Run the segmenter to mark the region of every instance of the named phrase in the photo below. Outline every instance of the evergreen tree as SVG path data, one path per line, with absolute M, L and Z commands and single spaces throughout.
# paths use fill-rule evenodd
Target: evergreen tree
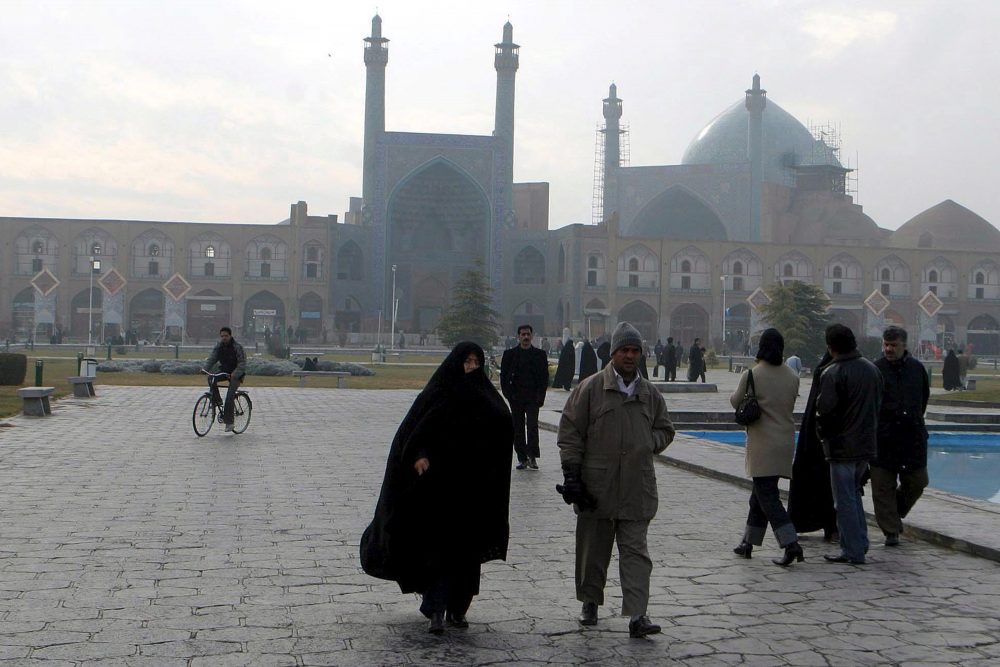
M 761 314 L 768 325 L 778 330 L 784 336 L 786 356 L 796 354 L 802 358 L 805 365 L 813 366 L 826 350 L 825 337 L 825 330 L 830 322 L 828 311 L 830 301 L 824 291 L 815 285 L 794 281 L 786 285 L 776 283 L 766 290 L 771 302 L 760 309 Z
M 467 270 L 456 282 L 452 291 L 451 303 L 439 322 L 436 330 L 445 344 L 451 346 L 461 341 L 471 341 L 477 343 L 488 352 L 497 341 L 499 315 L 492 307 L 492 290 L 482 269 L 482 262 L 477 261 L 476 266 Z

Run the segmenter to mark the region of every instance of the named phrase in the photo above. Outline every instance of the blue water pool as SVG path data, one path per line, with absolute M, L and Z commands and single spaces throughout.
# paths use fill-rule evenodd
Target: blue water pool
M 931 432 L 928 453 L 928 471 L 931 488 L 1000 504 L 1000 434 L 990 433 L 947 433 Z M 685 431 L 684 434 L 726 444 L 745 446 L 745 433 L 740 431 Z

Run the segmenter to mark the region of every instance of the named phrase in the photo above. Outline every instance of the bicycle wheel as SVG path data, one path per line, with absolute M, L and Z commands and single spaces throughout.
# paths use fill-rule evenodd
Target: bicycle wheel
M 211 429 L 216 417 L 216 409 L 210 394 L 206 393 L 201 396 L 196 403 L 193 413 L 192 420 L 194 431 L 200 437 L 205 436 Z
M 233 412 L 234 416 L 233 433 L 239 434 L 244 432 L 248 426 L 251 418 L 252 408 L 252 402 L 248 394 L 244 392 L 238 392 L 234 399 Z

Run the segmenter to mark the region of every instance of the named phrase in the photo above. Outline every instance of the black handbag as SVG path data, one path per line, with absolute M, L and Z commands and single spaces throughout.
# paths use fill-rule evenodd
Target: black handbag
M 760 419 L 761 415 L 761 409 L 755 394 L 755 388 L 752 370 L 748 371 L 748 379 L 745 393 L 738 406 L 735 412 L 735 422 L 744 426 L 748 426 Z

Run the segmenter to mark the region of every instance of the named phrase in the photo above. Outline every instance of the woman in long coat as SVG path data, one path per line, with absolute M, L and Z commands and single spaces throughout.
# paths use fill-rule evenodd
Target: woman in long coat
M 589 340 L 585 340 L 582 347 L 581 352 L 579 375 L 579 380 L 582 382 L 585 378 L 595 374 L 598 369 L 598 359 L 595 351 Z
M 801 422 L 788 497 L 788 513 L 798 533 L 807 533 L 823 529 L 825 541 L 836 541 L 835 536 L 837 531 L 836 516 L 830 480 L 830 470 L 816 428 L 815 407 L 820 388 L 819 377 L 833 358 L 827 351 L 813 370 L 811 387 Z
M 804 557 L 794 526 L 781 502 L 778 487 L 779 477 L 791 478 L 795 444 L 795 426 L 793 411 L 799 387 L 799 376 L 783 363 L 784 340 L 780 333 L 772 327 L 761 334 L 756 366 L 742 374 L 737 390 L 730 397 L 734 408 L 739 406 L 747 390 L 751 373 L 754 384 L 754 392 L 761 411 L 760 419 L 747 426 L 746 461 L 747 474 L 753 479 L 753 489 L 749 503 L 750 508 L 741 543 L 734 549 L 734 553 L 750 559 L 753 546 L 761 546 L 769 522 L 779 544 L 785 551 L 783 558 L 772 560 L 776 565 L 787 566 L 796 560 L 803 561 Z
M 954 349 L 949 350 L 943 364 L 942 375 L 943 386 L 945 390 L 961 389 L 960 368 L 959 361 Z
M 467 627 L 466 613 L 479 588 L 481 563 L 506 557 L 509 533 L 508 514 L 513 427 L 510 411 L 483 371 L 484 353 L 475 343 L 463 342 L 455 346 L 414 402 L 393 438 L 374 518 L 361 538 L 360 553 L 363 570 L 371 576 L 396 581 L 403 593 L 422 593 L 421 612 L 430 619 L 429 632 L 443 633 L 445 620 L 454 627 Z
M 558 363 L 552 386 L 555 388 L 562 388 L 566 390 L 570 390 L 572 385 L 572 381 L 575 374 L 576 367 L 575 348 L 572 339 L 568 339 L 565 343 L 559 357 Z

